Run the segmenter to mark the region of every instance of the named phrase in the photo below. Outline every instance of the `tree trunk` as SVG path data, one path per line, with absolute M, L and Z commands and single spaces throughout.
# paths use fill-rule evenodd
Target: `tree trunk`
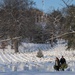
M 14 40 L 13 44 L 14 44 L 15 53 L 19 52 L 18 49 L 18 40 L 16 40 L 18 39 Z
M 11 40 L 11 49 L 14 49 L 13 42 L 13 40 Z

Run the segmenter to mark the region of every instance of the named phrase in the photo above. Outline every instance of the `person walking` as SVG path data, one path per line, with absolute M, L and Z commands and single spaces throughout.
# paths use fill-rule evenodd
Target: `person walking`
M 60 60 L 60 67 L 62 70 L 63 72 L 65 67 L 66 69 L 67 64 L 66 63 L 66 59 L 62 56 Z
M 59 71 L 60 64 L 58 56 L 57 58 L 56 56 L 54 68 L 56 71 Z

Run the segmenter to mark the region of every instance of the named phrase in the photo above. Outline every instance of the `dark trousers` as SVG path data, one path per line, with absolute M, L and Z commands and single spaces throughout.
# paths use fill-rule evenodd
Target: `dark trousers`
M 56 66 L 56 70 L 59 71 L 59 66 Z

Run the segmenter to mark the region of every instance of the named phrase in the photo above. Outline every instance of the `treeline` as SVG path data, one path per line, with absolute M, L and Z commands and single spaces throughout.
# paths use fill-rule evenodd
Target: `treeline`
M 28 39 L 30 42 L 39 43 L 45 43 L 48 38 L 50 38 L 50 34 L 51 36 L 50 32 L 46 31 L 45 28 L 46 30 L 45 26 L 43 29 L 43 24 L 42 26 L 39 22 L 38 25 L 35 23 L 36 16 L 38 15 L 40 16 L 39 12 L 40 13 L 44 13 L 42 11 L 36 8 L 33 8 L 33 4 L 34 6 L 35 4 L 36 3 L 31 0 L 1 0 L 4 2 L 0 3 L 0 33 L 1 39 L 9 38 L 13 39 L 12 38 L 21 36 L 23 39 L 28 38 Z
M 12 38 L 21 36 L 23 40 L 24 39 L 28 38 L 27 39 L 31 42 L 38 43 L 44 43 L 48 42 L 52 44 L 54 41 L 55 43 L 57 38 L 52 38 L 55 37 L 56 37 L 63 34 L 67 32 L 70 32 L 75 31 L 75 5 L 68 5 L 64 8 L 60 10 L 54 10 L 47 13 L 45 14 L 47 15 L 46 20 L 46 24 L 43 28 L 43 24 L 42 26 L 39 22 L 38 26 L 35 22 L 36 16 L 37 14 L 35 14 L 39 11 L 40 12 L 42 12 L 42 11 L 38 9 L 33 7 L 34 4 L 35 6 L 35 2 L 34 2 L 31 0 L 2 0 L 2 3 L 0 3 L 0 38 L 3 39 L 11 38 L 12 40 Z M 70 34 L 66 35 L 59 38 L 62 38 L 68 41 L 68 48 L 75 48 L 75 34 Z M 39 14 L 38 12 L 38 16 Z

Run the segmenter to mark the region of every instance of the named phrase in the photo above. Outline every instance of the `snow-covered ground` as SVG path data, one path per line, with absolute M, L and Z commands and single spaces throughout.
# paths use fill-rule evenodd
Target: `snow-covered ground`
M 75 51 L 70 51 L 66 50 L 66 48 L 65 44 L 62 44 L 63 41 L 59 41 L 57 45 L 52 48 L 51 49 L 50 44 L 33 44 L 27 43 L 29 44 L 23 43 L 23 46 L 20 46 L 20 53 L 15 54 L 13 50 L 12 49 L 12 53 L 9 47 L 8 48 L 7 50 L 6 48 L 4 54 L 1 48 L 0 51 L 0 75 L 75 75 Z M 61 58 L 62 55 L 65 57 L 68 65 L 68 68 L 64 70 L 66 71 L 55 71 L 53 67 L 55 59 L 55 57 L 57 57 Z M 44 56 L 45 57 L 41 58 L 36 57 L 38 49 L 41 49 L 43 52 Z

